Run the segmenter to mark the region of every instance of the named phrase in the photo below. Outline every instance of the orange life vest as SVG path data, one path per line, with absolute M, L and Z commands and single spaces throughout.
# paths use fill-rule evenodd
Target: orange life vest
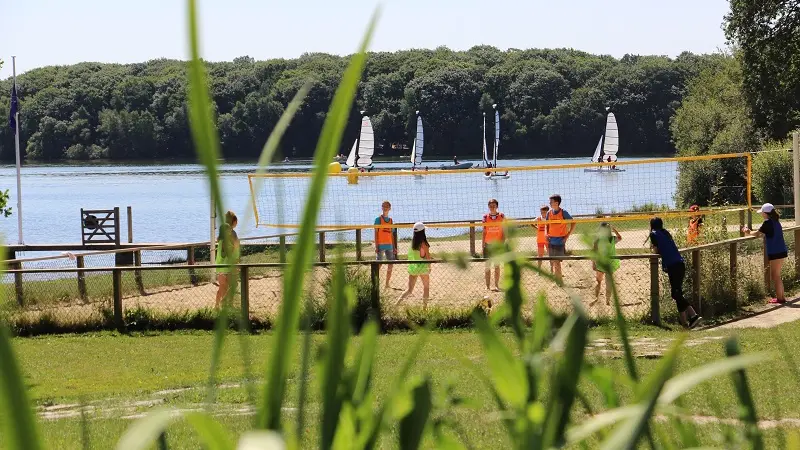
M 567 223 L 549 223 L 549 231 L 548 233 L 550 237 L 565 237 L 567 234 Z M 548 214 L 547 219 L 550 221 L 560 220 L 564 220 L 563 208 L 556 213 L 551 209 Z
M 537 232 L 537 244 L 547 244 L 546 231 L 546 225 L 543 223 L 544 219 L 540 217 L 536 224 Z
M 504 220 L 504 214 L 500 213 L 493 217 L 489 214 L 485 214 L 483 217 L 483 223 L 498 223 L 498 225 L 489 226 L 485 225 L 483 228 L 483 243 L 490 243 L 504 240 L 504 233 L 502 223 Z
M 689 224 L 687 236 L 687 240 L 689 244 L 694 244 L 697 240 L 699 236 L 700 221 L 700 217 L 693 217 L 689 219 Z
M 377 245 L 394 245 L 393 236 L 393 228 L 376 228 L 376 241 Z M 392 218 L 385 219 L 382 214 L 379 218 L 381 224 L 392 224 L 393 222 Z

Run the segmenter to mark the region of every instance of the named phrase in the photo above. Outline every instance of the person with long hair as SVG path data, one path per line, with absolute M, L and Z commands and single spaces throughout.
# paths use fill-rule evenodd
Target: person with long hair
M 412 293 L 416 284 L 417 278 L 422 279 L 423 289 L 423 309 L 427 308 L 427 303 L 429 298 L 430 276 L 430 264 L 426 263 L 413 263 L 407 265 L 409 274 L 408 287 L 399 298 L 394 307 L 396 307 L 407 297 Z M 411 247 L 408 254 L 408 259 L 412 261 L 431 260 L 430 245 L 427 240 L 425 232 L 425 225 L 421 222 L 416 222 L 413 227 L 413 235 Z
M 218 288 L 215 303 L 215 308 L 219 309 L 224 298 L 227 294 L 234 276 L 235 276 L 235 269 L 231 266 L 239 262 L 240 254 L 240 243 L 237 235 L 234 229 L 238 223 L 238 217 L 231 211 L 226 211 L 224 222 L 220 227 L 217 243 L 215 264 L 223 266 L 216 269 L 217 274 Z
M 610 259 L 608 267 L 600 267 L 593 260 L 592 265 L 595 272 L 595 299 L 592 304 L 598 301 L 604 278 L 606 283 L 605 290 L 605 296 L 606 304 L 610 306 L 610 300 L 612 295 L 610 282 L 614 272 L 620 267 L 620 261 L 616 258 L 616 246 L 623 238 L 616 228 L 607 222 L 602 222 L 599 227 L 596 237 L 593 244 L 593 251 Z
M 663 269 L 668 275 L 670 286 L 671 296 L 676 303 L 677 309 L 680 315 L 680 323 L 690 329 L 695 328 L 702 320 L 685 298 L 683 292 L 683 283 L 686 272 L 685 262 L 678 249 L 671 235 L 663 226 L 663 220 L 657 216 L 650 220 L 650 230 L 649 239 L 651 243 L 651 248 L 661 256 Z
M 757 231 L 751 231 L 748 227 L 743 227 L 742 231 L 746 235 L 761 237 L 765 237 L 766 252 L 769 262 L 770 277 L 775 287 L 776 297 L 769 300 L 770 304 L 782 304 L 786 303 L 784 287 L 781 277 L 782 266 L 788 254 L 779 215 L 771 203 L 765 203 L 758 211 L 765 220 Z

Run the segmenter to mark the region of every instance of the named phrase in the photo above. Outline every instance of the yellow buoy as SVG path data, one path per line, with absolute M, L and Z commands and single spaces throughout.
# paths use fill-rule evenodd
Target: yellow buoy
M 348 184 L 357 184 L 358 182 L 358 178 L 359 174 L 358 169 L 354 167 L 350 167 L 347 172 L 348 172 L 347 176 Z
M 333 162 L 329 164 L 329 174 L 336 174 L 341 173 L 342 169 L 340 163 L 336 162 Z

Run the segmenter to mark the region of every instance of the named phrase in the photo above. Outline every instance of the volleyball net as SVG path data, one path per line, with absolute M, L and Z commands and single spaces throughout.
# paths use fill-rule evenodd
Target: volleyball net
M 687 210 L 689 205 L 679 204 L 678 191 L 706 190 L 708 201 L 701 205 L 703 215 L 708 218 L 719 216 L 731 225 L 738 222 L 736 213 L 750 207 L 750 153 L 645 159 L 611 163 L 560 164 L 484 169 L 453 170 L 381 171 L 330 174 L 319 213 L 318 229 L 330 231 L 366 229 L 365 241 L 373 238 L 371 232 L 384 200 L 392 204 L 391 215 L 401 238 L 410 238 L 412 223 L 419 221 L 426 223 L 429 237 L 452 237 L 469 233 L 471 228 L 479 233 L 482 216 L 488 212 L 488 200 L 497 199 L 501 213 L 521 230 L 534 223 L 542 208 L 548 206 L 550 196 L 557 194 L 563 199 L 561 205 L 583 230 L 606 220 L 629 229 L 632 222 L 642 222 L 640 229 L 655 214 L 681 224 L 696 214 Z M 284 173 L 249 174 L 257 226 L 287 232 L 299 228 L 313 173 Z M 694 171 L 698 176 L 680 178 L 681 171 Z M 352 234 L 341 239 L 352 240 Z M 718 179 L 721 172 L 728 176 Z

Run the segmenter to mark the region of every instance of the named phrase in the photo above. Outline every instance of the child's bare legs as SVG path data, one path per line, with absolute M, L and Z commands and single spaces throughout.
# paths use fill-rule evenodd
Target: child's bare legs
M 485 268 L 485 280 L 486 290 L 490 289 L 491 270 L 491 266 L 487 263 L 486 267 Z
M 602 284 L 604 274 L 602 272 L 596 271 L 595 272 L 595 287 L 594 292 L 595 300 L 596 302 L 599 298 L 600 289 Z
M 557 280 L 562 281 L 563 281 L 561 265 L 561 261 L 559 260 L 552 260 L 551 264 L 552 268 L 553 275 L 555 276 Z
M 387 267 L 386 278 L 385 287 L 388 289 L 390 286 L 390 281 L 392 276 L 393 264 L 392 265 L 391 263 L 386 265 Z
M 775 284 L 776 298 L 779 300 L 785 300 L 785 296 L 784 287 L 781 277 L 782 266 L 785 259 L 770 260 L 770 268 L 771 276 L 774 286 Z
M 606 285 L 605 287 L 606 305 L 610 305 L 612 296 L 611 281 L 611 277 L 613 276 L 609 273 L 603 275 L 605 275 L 605 281 Z
M 221 272 L 218 276 L 218 285 L 219 283 L 218 290 L 216 295 L 215 304 L 215 309 L 219 310 L 223 299 L 227 293 L 229 284 L 228 279 L 229 275 Z
M 545 246 L 541 244 L 539 244 L 537 254 L 540 258 L 544 256 L 545 252 Z M 542 262 L 540 259 L 538 262 L 537 260 L 538 267 L 541 268 L 541 264 Z
M 417 279 L 418 275 L 409 275 L 409 278 L 407 290 L 402 293 L 398 300 L 395 304 L 395 308 L 407 297 L 413 292 Z
M 494 275 L 494 286 L 496 291 L 499 291 L 499 283 L 501 270 L 499 265 L 495 266 Z
M 420 275 L 421 281 L 422 279 L 423 289 L 423 309 L 426 309 L 428 300 L 429 298 L 429 293 L 430 279 L 429 274 L 422 274 L 424 275 Z

